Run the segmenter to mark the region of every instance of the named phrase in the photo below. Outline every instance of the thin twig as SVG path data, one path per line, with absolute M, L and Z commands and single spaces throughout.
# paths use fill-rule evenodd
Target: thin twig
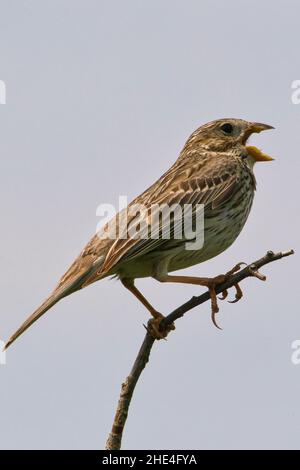
M 117 450 L 121 449 L 121 445 L 122 437 L 131 401 L 135 387 L 139 378 L 149 359 L 150 353 L 155 340 L 147 331 L 131 371 L 122 386 L 117 408 L 114 419 L 113 426 L 106 443 L 106 450 Z M 293 250 L 288 251 L 275 253 L 268 251 L 267 254 L 258 260 L 250 264 L 230 277 L 227 281 L 220 285 L 216 286 L 215 290 L 217 294 L 222 292 L 237 284 L 247 277 L 256 277 L 261 280 L 265 280 L 267 278 L 259 272 L 259 268 L 269 263 L 294 254 Z M 170 325 L 189 311 L 195 307 L 211 299 L 210 295 L 208 291 L 203 294 L 192 298 L 165 317 L 161 324 L 161 329 L 165 329 Z

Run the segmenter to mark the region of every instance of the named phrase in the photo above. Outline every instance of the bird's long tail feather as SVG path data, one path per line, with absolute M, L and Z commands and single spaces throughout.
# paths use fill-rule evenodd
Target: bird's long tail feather
M 51 295 L 34 311 L 8 340 L 4 347 L 4 351 L 6 349 L 38 319 L 60 300 L 65 297 L 78 290 L 82 287 L 84 283 L 93 273 L 99 269 L 103 262 L 104 257 L 99 257 L 90 267 L 83 272 L 65 282 L 57 287 Z
M 57 296 L 53 294 L 42 303 L 39 308 L 34 311 L 24 322 L 9 339 L 6 343 L 4 347 L 4 349 L 6 349 L 24 332 L 37 320 L 61 299 L 61 296 Z

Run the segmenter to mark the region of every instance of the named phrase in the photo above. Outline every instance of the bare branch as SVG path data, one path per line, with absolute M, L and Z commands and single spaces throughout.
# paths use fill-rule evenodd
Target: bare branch
M 222 292 L 239 283 L 246 278 L 254 276 L 266 281 L 266 277 L 262 278 L 260 273 L 258 273 L 259 268 L 269 263 L 280 259 L 287 256 L 294 254 L 294 250 L 289 250 L 289 251 L 274 253 L 272 251 L 268 251 L 266 255 L 254 262 L 247 266 L 230 277 L 230 279 L 224 283 L 216 286 L 215 290 L 217 294 Z M 194 297 L 187 302 L 183 304 L 172 312 L 163 320 L 161 324 L 162 328 L 170 324 L 175 321 L 186 313 L 190 310 L 199 305 L 211 299 L 208 291 L 203 294 L 199 296 Z
M 155 340 L 147 331 L 131 371 L 122 386 L 117 408 L 112 428 L 106 443 L 106 450 L 117 450 L 121 449 L 121 444 L 123 432 L 125 425 L 131 400 L 138 380 L 149 359 L 150 353 Z M 268 250 L 267 254 L 258 260 L 250 264 L 230 277 L 227 281 L 220 285 L 216 286 L 215 290 L 217 294 L 222 292 L 230 288 L 239 283 L 246 278 L 251 277 L 256 277 L 261 280 L 266 280 L 266 277 L 257 270 L 263 266 L 287 256 L 294 254 L 293 250 L 276 253 Z M 192 298 L 165 317 L 161 324 L 162 331 L 193 308 L 211 299 L 210 295 L 208 291 L 203 294 Z
M 131 371 L 122 386 L 117 408 L 112 428 L 106 443 L 106 450 L 119 450 L 121 447 L 121 442 L 124 428 L 126 421 L 131 400 L 136 384 L 149 359 L 149 356 L 155 339 L 147 332 Z

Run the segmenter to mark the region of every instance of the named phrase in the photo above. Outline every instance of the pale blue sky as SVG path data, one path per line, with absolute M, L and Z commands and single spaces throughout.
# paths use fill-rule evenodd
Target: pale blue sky
M 258 188 L 252 212 L 240 237 L 229 250 L 215 259 L 186 271 L 201 276 L 221 274 L 239 261 L 252 261 L 271 249 L 299 248 L 299 184 L 300 106 L 291 103 L 291 81 L 300 79 L 299 38 L 300 1 L 242 0 L 213 1 L 179 0 L 124 1 L 62 0 L 0 0 L 0 77 L 7 85 L 7 104 L 0 106 L 0 167 L 1 259 L 0 338 L 5 340 L 48 293 L 97 228 L 96 208 L 101 202 L 115 203 L 123 193 L 131 199 L 151 184 L 173 163 L 189 134 L 202 123 L 221 117 L 236 117 L 273 124 L 277 129 L 254 138 L 253 142 L 277 159 L 271 164 L 256 165 Z M 266 284 L 250 278 L 243 283 L 245 298 L 235 306 L 223 302 L 218 320 L 224 331 L 217 330 L 211 323 L 208 303 L 188 314 L 167 341 L 155 345 L 149 364 L 137 388 L 128 419 L 123 448 L 156 449 L 299 448 L 300 414 L 300 367 L 291 363 L 291 343 L 300 336 L 297 256 L 264 267 L 263 271 L 268 277 Z M 121 383 L 131 367 L 144 334 L 143 324 L 149 318 L 140 304 L 116 281 L 105 280 L 62 301 L 33 326 L 7 353 L 7 365 L 0 365 L 0 448 L 5 449 L 102 449 L 112 421 Z M 159 310 L 166 313 L 202 290 L 191 286 L 160 285 L 153 280 L 140 280 L 137 284 Z

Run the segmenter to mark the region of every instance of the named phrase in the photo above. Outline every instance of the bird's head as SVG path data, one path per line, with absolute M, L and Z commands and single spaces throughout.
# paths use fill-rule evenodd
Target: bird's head
M 231 152 L 248 158 L 251 166 L 258 161 L 271 161 L 273 158 L 263 153 L 256 147 L 247 145 L 247 142 L 250 136 L 254 133 L 259 133 L 265 130 L 273 129 L 273 127 L 269 125 L 255 122 L 251 122 L 240 119 L 227 118 L 229 119 L 222 119 L 210 122 L 197 129 L 190 137 L 187 142 L 184 151 L 200 147 L 213 152 Z

